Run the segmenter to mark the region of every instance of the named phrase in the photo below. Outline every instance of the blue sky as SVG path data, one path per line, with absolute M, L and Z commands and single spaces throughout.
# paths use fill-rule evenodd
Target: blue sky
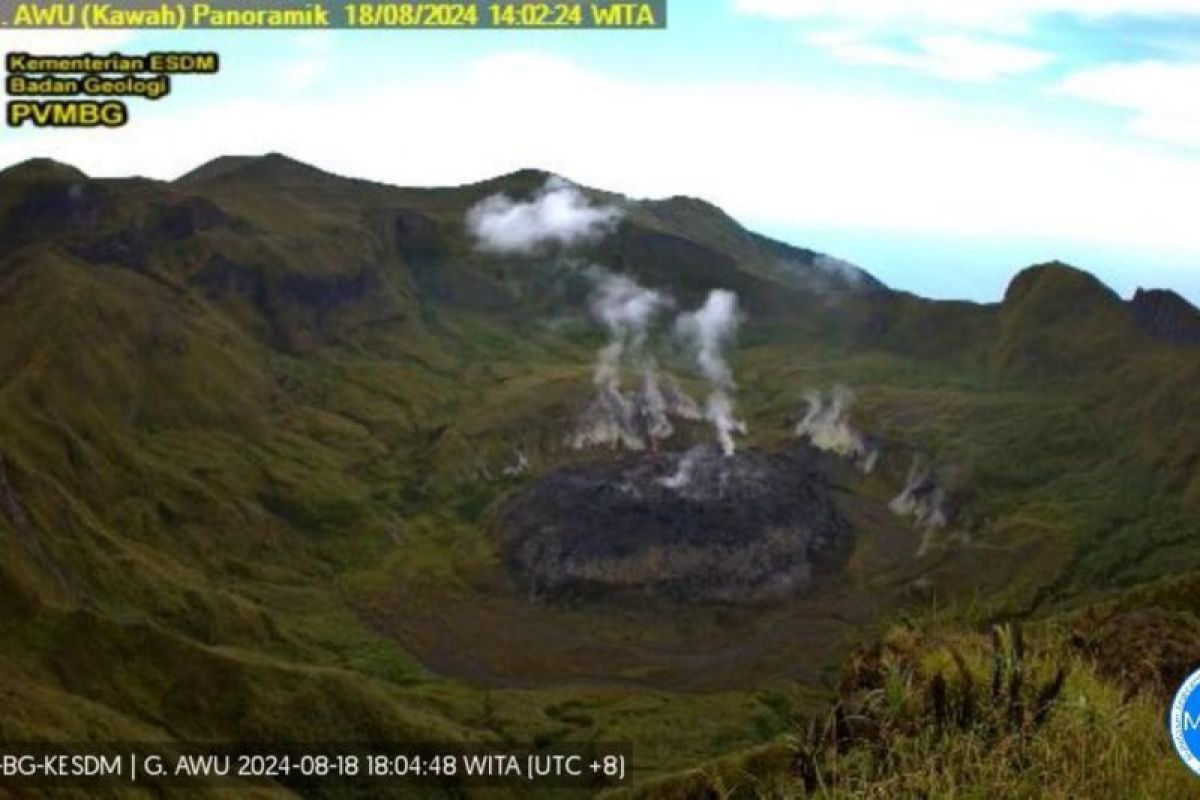
M 1055 257 L 1091 270 L 1125 295 L 1138 286 L 1167 286 L 1200 303 L 1200 0 L 672 0 L 669 30 L 634 32 L 185 32 L 173 33 L 74 32 L 2 33 L 0 48 L 39 52 L 215 49 L 223 56 L 223 73 L 214 77 L 179 77 L 173 95 L 159 102 L 131 101 L 132 122 L 118 131 L 5 131 L 0 137 L 0 165 L 47 154 L 99 175 L 139 174 L 169 179 L 218 154 L 281 151 L 334 171 L 407 185 L 451 184 L 475 180 L 521 166 L 542 166 L 584 183 L 642 198 L 689 193 L 718 203 L 752 228 L 854 261 L 896 287 L 935 297 L 998 300 L 1013 271 Z

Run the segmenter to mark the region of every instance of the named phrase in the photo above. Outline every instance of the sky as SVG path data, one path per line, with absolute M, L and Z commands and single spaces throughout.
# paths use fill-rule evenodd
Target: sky
M 640 198 L 690 194 L 716 203 L 752 229 L 855 262 L 896 288 L 932 297 L 996 301 L 1019 268 L 1055 258 L 1089 270 L 1127 297 L 1137 287 L 1170 287 L 1200 305 L 1200 0 L 670 0 L 669 28 L 655 31 L 362 31 L 0 32 L 0 49 L 42 53 L 215 49 L 223 58 L 220 75 L 176 77 L 171 95 L 159 101 L 130 99 L 130 124 L 118 130 L 0 130 L 0 167 L 41 155 L 74 164 L 92 175 L 173 178 L 218 155 L 280 152 L 338 173 L 403 185 L 447 185 L 472 182 L 525 166 L 551 170 L 574 181 Z

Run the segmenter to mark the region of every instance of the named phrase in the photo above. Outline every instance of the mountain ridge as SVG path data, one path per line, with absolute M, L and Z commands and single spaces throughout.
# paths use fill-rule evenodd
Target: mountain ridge
M 410 187 L 337 174 L 278 152 L 272 152 L 260 155 L 219 156 L 203 163 L 174 179 L 152 183 L 175 185 L 185 189 L 224 179 L 297 182 L 306 183 L 326 181 L 355 187 L 410 192 L 446 193 L 465 190 L 527 194 L 543 185 L 554 173 L 536 168 L 523 168 L 490 178 L 454 186 L 426 187 Z M 822 253 L 747 230 L 716 205 L 700 198 L 677 195 L 665 198 L 629 200 L 655 214 L 659 208 L 697 209 L 710 223 L 715 220 L 719 227 L 736 229 L 770 249 L 797 255 L 801 261 L 809 262 Z M 74 166 L 47 158 L 32 158 L 0 170 L 0 182 L 13 181 L 89 182 L 95 180 Z M 1169 288 L 1140 288 L 1126 302 L 1131 304 L 1168 303 L 1172 309 L 1166 313 L 1180 320 L 1200 313 L 1190 302 Z M 1004 293 L 995 303 L 1003 304 L 1024 270 L 1017 270 Z M 876 290 L 888 287 L 863 270 L 869 288 Z M 1188 332 L 1180 337 L 1188 343 L 1194 342 L 1193 322 L 1182 322 Z M 585 191 L 597 197 L 620 197 L 611 193 L 585 187 Z M 1051 261 L 1039 266 L 1080 269 L 1062 262 Z M 967 300 L 950 300 L 987 305 L 993 303 Z M 1170 296 L 1155 294 L 1166 291 Z

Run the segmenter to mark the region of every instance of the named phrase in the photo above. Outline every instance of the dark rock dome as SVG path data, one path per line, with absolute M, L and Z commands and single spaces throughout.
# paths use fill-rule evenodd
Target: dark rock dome
M 804 446 L 774 453 L 749 450 L 727 457 L 712 445 L 682 453 L 642 454 L 603 464 L 566 467 L 546 475 L 505 500 L 497 511 L 496 524 L 507 566 L 533 596 L 591 595 L 650 591 L 676 597 L 740 603 L 783 597 L 806 585 L 816 572 L 836 566 L 848 551 L 853 532 L 835 504 L 818 452 Z

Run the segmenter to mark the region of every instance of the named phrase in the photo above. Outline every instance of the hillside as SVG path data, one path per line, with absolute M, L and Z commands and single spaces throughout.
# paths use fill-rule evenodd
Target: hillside
M 775 741 L 832 697 L 843 661 L 900 617 L 935 619 L 978 649 L 974 631 L 1016 617 L 1045 622 L 1148 592 L 1127 611 L 1162 605 L 1152 588 L 1200 570 L 1200 423 L 1191 408 L 1200 392 L 1200 354 L 1191 335 L 1197 311 L 1176 295 L 1141 293 L 1127 303 L 1086 272 L 1056 262 L 1020 271 L 998 305 L 930 301 L 897 291 L 836 258 L 758 236 L 700 199 L 631 200 L 528 170 L 461 187 L 407 189 L 336 176 L 279 155 L 219 158 L 172 182 L 90 178 L 71 167 L 40 159 L 0 171 L 0 689 L 23 702 L 0 704 L 0 736 L 19 741 L 631 741 L 642 780 Z M 597 352 L 610 343 L 596 317 L 597 276 L 617 275 L 660 294 L 662 313 L 632 335 L 685 395 L 704 397 L 711 376 L 672 338 L 717 289 L 735 293 L 742 326 L 725 344 L 747 468 L 796 446 L 831 529 L 854 531 L 849 552 L 808 564 L 757 527 L 754 554 L 718 530 L 681 565 L 662 530 L 663 549 L 643 548 L 639 536 L 573 572 L 584 589 L 561 600 L 537 596 L 514 570 L 497 527 L 542 485 L 617 462 L 610 448 L 574 448 L 568 441 L 598 385 Z M 868 470 L 836 450 L 797 441 L 806 392 L 839 385 L 857 394 L 847 422 L 877 456 Z M 677 580 L 670 591 L 626 595 L 603 587 L 660 586 L 742 556 L 758 587 L 780 574 L 804 576 L 772 603 L 716 602 Z M 481 207 L 510 222 L 544 199 L 553 237 L 531 244 L 498 239 L 490 251 L 471 221 Z M 946 525 L 917 525 L 891 508 L 908 482 L 911 497 L 944 496 Z M 661 446 L 673 457 L 713 437 L 700 416 L 679 421 Z M 595 223 L 581 233 L 557 217 L 568 212 Z M 912 480 L 921 463 L 931 464 L 924 488 Z

